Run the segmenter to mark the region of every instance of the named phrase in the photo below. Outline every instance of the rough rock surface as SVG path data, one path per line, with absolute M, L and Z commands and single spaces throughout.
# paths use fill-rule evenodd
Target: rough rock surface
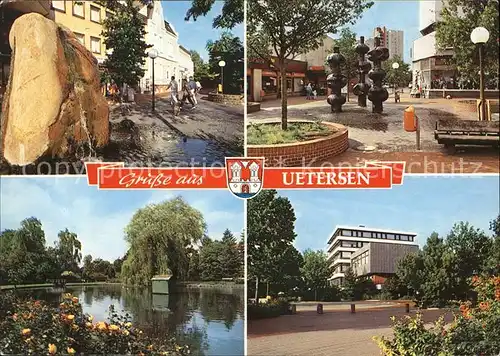
M 100 78 L 96 59 L 78 40 L 72 32 L 59 26 L 54 22 L 34 12 L 22 16 L 15 21 L 10 32 L 9 41 L 13 51 L 10 77 L 2 108 L 2 152 L 5 159 L 12 165 L 26 165 L 34 162 L 41 157 L 49 156 L 63 158 L 73 154 L 77 146 L 86 143 L 95 148 L 105 146 L 109 140 L 109 107 L 100 90 Z

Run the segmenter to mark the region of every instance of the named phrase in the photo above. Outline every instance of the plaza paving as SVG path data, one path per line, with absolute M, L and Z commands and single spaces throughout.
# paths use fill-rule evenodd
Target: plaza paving
M 456 100 L 436 99 L 420 99 L 412 98 L 406 93 L 402 95 L 400 103 L 394 103 L 391 97 L 384 104 L 384 113 L 380 115 L 371 113 L 371 102 L 366 109 L 358 107 L 355 96 L 351 96 L 350 102 L 343 105 L 343 113 L 332 113 L 325 97 L 320 97 L 316 100 L 307 100 L 303 97 L 289 98 L 288 119 L 300 119 L 319 120 L 339 123 L 348 127 L 350 148 L 344 154 L 318 161 L 304 163 L 311 166 L 342 165 L 364 165 L 364 161 L 407 161 L 407 172 L 416 173 L 499 173 L 499 148 L 483 147 L 459 147 L 456 153 L 450 154 L 433 138 L 436 121 L 442 118 L 462 120 L 477 120 L 476 114 L 463 110 Z M 281 109 L 279 99 L 261 103 L 262 110 L 248 115 L 250 123 L 275 122 L 280 121 Z M 406 132 L 403 127 L 403 110 L 413 104 L 421 124 L 421 151 L 416 151 L 416 133 Z M 372 147 L 374 151 L 361 151 L 362 147 Z
M 371 337 L 376 336 L 392 336 L 390 316 L 402 317 L 407 315 L 404 310 L 404 305 L 384 304 L 376 303 L 361 305 L 357 305 L 355 314 L 350 314 L 348 303 L 329 308 L 325 306 L 325 313 L 321 315 L 317 314 L 315 310 L 298 310 L 297 315 L 288 315 L 270 319 L 252 320 L 248 321 L 248 356 L 264 355 L 289 356 L 308 356 L 312 355 L 325 356 L 375 356 L 380 355 L 380 350 Z M 434 321 L 441 315 L 445 315 L 445 320 L 449 322 L 453 319 L 452 313 L 444 310 L 426 310 L 422 312 L 424 321 L 430 323 Z M 416 311 L 412 310 L 409 315 L 414 315 Z

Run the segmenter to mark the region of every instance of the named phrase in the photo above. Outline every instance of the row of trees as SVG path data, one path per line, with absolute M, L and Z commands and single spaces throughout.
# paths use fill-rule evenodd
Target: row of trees
M 2 231 L 0 235 L 0 284 L 15 284 L 44 282 L 48 279 L 60 278 L 63 273 L 79 275 L 81 271 L 79 267 L 82 257 L 82 247 L 77 235 L 66 229 L 59 232 L 57 240 L 53 246 L 47 246 L 41 221 L 33 216 L 22 221 L 19 229 Z
M 247 222 L 248 226 L 248 278 L 249 288 L 256 298 L 282 291 L 316 300 L 333 300 L 341 298 L 355 300 L 380 294 L 373 282 L 368 278 L 355 275 L 351 268 L 346 271 L 341 291 L 328 285 L 328 279 L 332 274 L 327 255 L 323 250 L 314 251 L 306 250 L 302 255 L 293 245 L 296 235 L 294 231 L 295 215 L 293 208 L 288 198 L 279 196 L 275 190 L 265 190 L 248 202 Z M 493 236 L 462 221 L 454 225 L 445 239 L 441 238 L 435 233 L 431 234 L 422 250 L 415 254 L 409 254 L 398 263 L 395 276 L 388 279 L 384 285 L 383 292 L 387 298 L 396 299 L 409 296 L 425 306 L 442 306 L 453 300 L 466 300 L 472 297 L 469 281 L 473 275 L 487 275 L 492 276 L 500 274 L 500 216 L 490 223 Z
M 136 86 L 145 73 L 144 66 L 146 62 L 147 52 L 151 46 L 145 42 L 146 31 L 135 0 L 126 0 L 124 4 L 116 0 L 102 0 L 99 2 L 113 11 L 113 16 L 107 17 L 103 23 L 103 31 L 104 43 L 109 52 L 104 64 L 105 71 L 103 78 L 112 80 L 120 86 L 127 84 L 131 86 Z M 206 64 L 196 51 L 190 52 L 194 63 L 195 79 L 205 84 L 213 84 L 214 80 L 220 76 L 219 61 L 223 60 L 227 63 L 224 70 L 227 79 L 224 83 L 224 91 L 228 93 L 239 93 L 242 85 L 243 75 L 243 44 L 239 38 L 226 31 L 215 41 L 208 41 L 206 47 L 209 53 L 209 59 Z M 243 14 L 243 0 L 226 0 L 222 10 L 222 14 L 216 17 L 214 21 L 214 27 L 229 29 L 242 22 Z M 185 21 L 207 15 L 215 1 L 202 1 L 194 0 L 186 15 Z M 150 5 L 155 0 L 141 0 L 142 5 Z M 236 6 L 241 4 L 241 10 Z
M 479 275 L 488 276 L 498 276 L 500 272 L 500 215 L 489 224 L 494 236 L 490 236 L 483 231 L 472 226 L 465 222 L 456 223 L 450 232 L 445 238 L 441 238 L 437 233 L 433 233 L 428 239 L 422 250 L 417 253 L 408 255 L 398 263 L 396 275 L 388 280 L 385 285 L 386 291 L 394 298 L 409 296 L 415 299 L 424 306 L 432 306 L 441 307 L 455 300 L 467 300 L 475 298 L 470 283 L 471 277 Z
M 38 283 L 67 276 L 88 281 L 107 281 L 119 279 L 128 284 L 141 285 L 149 285 L 151 278 L 158 274 L 171 274 L 176 280 L 202 280 L 219 281 L 223 278 L 242 278 L 244 274 L 244 245 L 243 235 L 237 240 L 231 231 L 226 230 L 220 241 L 209 238 L 206 234 L 206 225 L 201 213 L 187 204 L 181 197 L 160 204 L 150 205 L 138 211 L 125 229 L 126 238 L 129 248 L 126 255 L 111 262 L 88 255 L 82 258 L 82 245 L 76 234 L 66 229 L 60 232 L 54 247 L 47 246 L 42 223 L 34 217 L 23 220 L 19 229 L 3 231 L 0 235 L 0 285 Z

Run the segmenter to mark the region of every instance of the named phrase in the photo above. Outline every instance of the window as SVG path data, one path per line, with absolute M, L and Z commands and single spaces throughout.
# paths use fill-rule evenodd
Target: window
M 110 11 L 106 11 L 106 18 L 109 18 L 113 16 L 113 15 Z
M 84 3 L 79 3 L 73 2 L 73 15 L 77 17 L 84 18 L 85 18 L 85 10 Z
M 66 10 L 66 2 L 63 0 L 53 0 L 52 3 L 52 8 L 57 11 L 64 12 L 65 14 Z
M 370 236 L 371 238 L 371 232 L 363 232 L 363 237 L 369 238 Z
M 85 46 L 85 36 L 84 34 L 78 33 L 75 32 L 75 35 L 80 42 L 81 44 Z
M 394 240 L 395 239 L 395 235 L 393 234 L 387 234 L 387 238 L 391 240 Z
M 90 8 L 90 18 L 92 22 L 100 23 L 101 21 L 101 9 L 98 7 L 91 5 Z
M 91 51 L 96 54 L 101 54 L 101 38 L 91 37 Z

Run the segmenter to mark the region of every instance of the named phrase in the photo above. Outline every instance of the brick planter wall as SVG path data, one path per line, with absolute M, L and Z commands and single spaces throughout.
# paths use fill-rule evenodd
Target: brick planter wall
M 237 106 L 242 104 L 243 100 L 242 101 L 243 97 L 242 95 L 220 94 L 216 93 L 209 93 L 208 96 L 208 100 L 214 102 L 220 103 L 228 105 L 232 105 Z
M 328 157 L 339 155 L 347 150 L 349 146 L 348 139 L 348 131 L 346 127 L 342 125 L 327 122 L 323 122 L 323 124 L 334 126 L 337 131 L 331 135 L 308 141 L 294 143 L 271 145 L 247 145 L 247 157 L 265 157 L 265 166 L 270 167 L 289 167 L 314 166 L 319 161 Z M 288 122 L 308 122 L 304 120 L 294 121 L 292 120 Z

